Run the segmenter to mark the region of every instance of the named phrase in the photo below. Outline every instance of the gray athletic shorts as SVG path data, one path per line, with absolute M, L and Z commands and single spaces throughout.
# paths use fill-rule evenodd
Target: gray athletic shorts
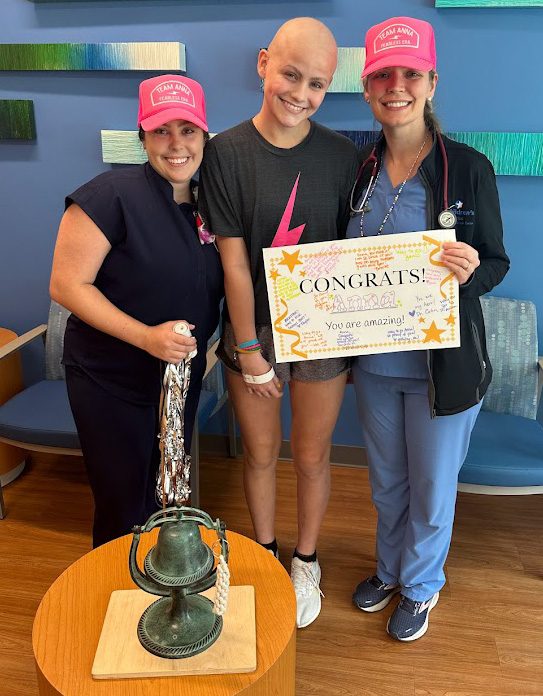
M 350 359 L 341 357 L 312 360 L 306 360 L 288 363 L 276 363 L 271 326 L 265 325 L 256 328 L 256 334 L 262 348 L 262 355 L 273 367 L 278 378 L 283 382 L 288 382 L 292 379 L 300 381 L 324 381 L 332 379 L 345 372 L 350 368 Z M 221 339 L 216 352 L 218 357 L 228 369 L 241 373 L 238 362 L 234 360 L 234 350 L 235 340 L 231 324 L 225 321 L 225 323 Z

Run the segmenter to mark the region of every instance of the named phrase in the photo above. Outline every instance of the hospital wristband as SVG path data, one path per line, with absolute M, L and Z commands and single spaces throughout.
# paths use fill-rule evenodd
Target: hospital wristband
M 247 384 L 264 384 L 270 382 L 275 376 L 275 372 L 272 366 L 268 372 L 260 375 L 253 375 L 242 373 L 243 380 Z

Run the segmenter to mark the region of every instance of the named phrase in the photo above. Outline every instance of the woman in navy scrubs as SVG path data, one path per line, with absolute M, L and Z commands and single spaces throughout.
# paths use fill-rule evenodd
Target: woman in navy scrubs
M 113 170 L 96 177 L 68 196 L 56 243 L 50 288 L 51 297 L 71 311 L 65 335 L 64 358 L 68 391 L 95 503 L 93 542 L 95 547 L 130 531 L 134 524 L 142 524 L 157 507 L 154 490 L 159 461 L 158 437 L 159 402 L 164 363 L 179 363 L 197 346 L 198 354 L 192 361 L 191 382 L 185 408 L 185 449 L 189 451 L 205 363 L 207 341 L 217 326 L 224 282 L 219 258 L 212 236 L 197 223 L 193 177 L 200 165 L 208 135 L 203 89 L 196 81 L 175 75 L 162 75 L 141 82 L 138 122 L 140 137 L 149 161 L 141 166 Z M 190 324 L 193 337 L 175 334 L 172 327 L 181 319 Z

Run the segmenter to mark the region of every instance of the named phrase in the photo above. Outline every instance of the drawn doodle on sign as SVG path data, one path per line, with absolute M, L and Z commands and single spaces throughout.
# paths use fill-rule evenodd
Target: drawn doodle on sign
M 354 295 L 347 298 L 348 305 L 348 309 L 351 311 L 358 311 L 362 310 L 362 300 L 360 296 L 358 295 Z
M 382 294 L 380 303 L 380 307 L 385 308 L 385 307 L 389 308 L 396 306 L 394 301 L 395 295 L 394 291 L 388 291 Z
M 346 298 L 347 307 L 340 295 L 334 296 L 333 306 L 332 313 L 346 313 L 366 311 L 382 308 L 392 308 L 401 307 L 400 303 L 395 301 L 395 291 L 388 291 L 383 293 L 380 299 L 374 292 L 363 296 L 357 295 L 353 295 Z
M 342 298 L 340 295 L 335 295 L 333 304 L 333 308 L 332 312 L 334 313 L 341 312 L 345 312 L 346 308 Z
M 318 293 L 313 296 L 315 308 L 322 310 L 326 312 L 332 312 L 334 305 L 334 295 L 330 293 Z
M 307 277 L 312 278 L 316 278 L 328 275 L 335 269 L 341 256 L 341 249 L 333 243 L 329 248 L 326 255 L 320 254 L 304 258 L 304 271 Z
M 379 306 L 379 302 L 377 296 L 373 293 L 362 296 L 363 304 L 363 310 L 374 309 Z

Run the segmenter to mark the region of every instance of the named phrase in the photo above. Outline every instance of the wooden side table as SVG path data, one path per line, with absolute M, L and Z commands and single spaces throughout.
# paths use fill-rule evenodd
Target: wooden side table
M 53 583 L 40 604 L 34 623 L 32 638 L 40 696 L 170 696 L 295 696 L 295 661 L 296 617 L 295 596 L 288 574 L 275 558 L 261 546 L 239 534 L 229 532 L 231 585 L 251 585 L 255 586 L 257 654 L 257 669 L 254 673 L 113 680 L 92 680 L 91 670 L 111 591 L 121 589 L 136 589 L 128 571 L 128 558 L 131 536 L 125 536 L 93 550 L 74 563 Z M 139 553 L 142 559 L 156 541 L 158 529 L 141 537 Z M 216 538 L 213 531 L 202 529 L 202 538 L 210 546 Z
M 20 355 L 17 353 L 0 360 L 0 404 L 4 403 L 23 389 Z M 1 486 L 6 485 L 18 477 L 25 467 L 25 453 L 18 448 L 0 442 L 0 520 L 3 516 L 2 494 Z M 0 328 L 0 347 L 17 338 L 17 334 L 9 329 Z

